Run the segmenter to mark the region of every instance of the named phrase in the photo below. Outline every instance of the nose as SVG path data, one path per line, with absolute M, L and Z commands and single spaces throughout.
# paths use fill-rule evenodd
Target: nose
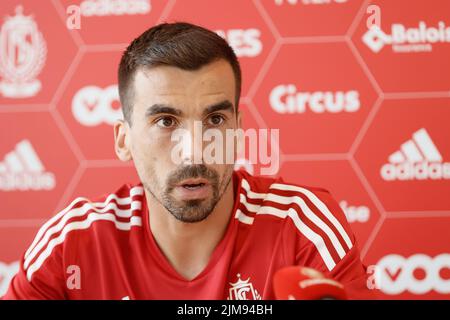
M 175 148 L 180 149 L 179 158 L 176 164 L 190 165 L 195 164 L 203 164 L 203 142 L 202 121 L 192 121 L 184 128 L 178 128 L 176 134 L 177 136 L 176 140 L 180 140 L 180 145 L 175 146 Z

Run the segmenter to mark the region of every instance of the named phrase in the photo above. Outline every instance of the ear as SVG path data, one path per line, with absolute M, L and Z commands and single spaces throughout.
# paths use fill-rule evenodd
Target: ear
M 123 120 L 119 120 L 114 123 L 114 126 L 115 152 L 118 158 L 122 161 L 128 161 L 132 159 L 131 150 L 131 136 L 130 128 L 127 122 Z

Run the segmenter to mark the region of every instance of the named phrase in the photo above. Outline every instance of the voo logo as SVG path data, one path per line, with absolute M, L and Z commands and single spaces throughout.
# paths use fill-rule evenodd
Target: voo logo
M 269 102 L 273 110 L 278 113 L 304 113 L 308 109 L 315 113 L 322 113 L 327 112 L 331 113 L 350 112 L 358 111 L 360 107 L 359 92 L 355 90 L 343 91 L 334 91 L 298 92 L 296 86 L 292 84 L 275 86 L 270 93 Z
M 117 85 L 112 85 L 103 89 L 96 86 L 86 86 L 79 90 L 74 96 L 72 100 L 72 113 L 76 120 L 81 124 L 85 126 L 96 126 L 105 123 L 111 126 L 117 120 L 122 118 L 122 113 L 119 100 L 118 87 Z M 113 107 L 113 105 L 117 105 L 118 107 Z
M 450 269 L 450 254 L 441 254 L 433 258 L 423 254 L 416 254 L 406 258 L 400 255 L 392 254 L 384 257 L 378 262 L 374 273 L 377 286 L 381 291 L 387 294 L 394 295 L 400 294 L 406 291 L 419 295 L 425 294 L 433 290 L 441 294 L 450 294 L 450 277 L 448 276 Z M 446 272 L 447 276 L 443 273 Z

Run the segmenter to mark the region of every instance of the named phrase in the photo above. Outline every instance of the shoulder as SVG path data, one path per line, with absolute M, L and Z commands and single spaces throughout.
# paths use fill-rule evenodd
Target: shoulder
M 95 222 L 111 222 L 117 229 L 124 230 L 128 229 L 134 225 L 139 225 L 140 212 L 142 208 L 143 188 L 140 184 L 136 185 L 125 184 L 115 191 L 97 198 L 89 199 L 85 197 L 79 197 L 75 199 L 65 208 L 55 215 L 44 224 L 39 231 L 37 235 L 55 233 L 60 231 L 67 232 L 91 228 Z
M 114 192 L 105 195 L 92 200 L 84 197 L 79 197 L 75 199 L 66 207 L 47 221 L 39 230 L 30 246 L 23 257 L 23 267 L 27 273 L 29 279 L 33 273 L 40 268 L 45 261 L 51 256 L 60 255 L 59 251 L 70 245 L 70 239 L 75 239 L 80 240 L 80 237 L 89 237 L 94 234 L 97 237 L 107 233 L 111 233 L 111 230 L 125 231 L 130 231 L 134 227 L 138 227 L 142 226 L 142 220 L 141 216 L 142 202 L 144 193 L 142 185 L 127 185 L 122 186 Z M 76 245 L 80 245 L 79 241 Z
M 312 208 L 323 210 L 327 215 L 330 211 L 328 207 L 333 204 L 333 200 L 330 194 L 326 189 L 306 186 L 299 184 L 287 183 L 281 178 L 253 176 L 244 171 L 238 171 L 236 174 L 239 180 L 239 185 L 237 189 L 240 204 L 237 210 L 241 209 L 250 214 L 255 214 L 255 218 L 267 215 L 285 219 L 301 214 L 303 216 L 305 212 L 310 213 Z
M 319 253 L 329 270 L 333 269 L 337 262 L 344 257 L 354 244 L 354 237 L 349 226 L 344 213 L 327 189 L 311 187 L 300 184 L 285 182 L 282 178 L 254 177 L 248 174 L 242 174 L 240 192 L 240 206 L 235 216 L 243 223 L 264 225 L 266 229 L 277 228 L 286 240 L 291 243 L 297 252 L 314 250 Z

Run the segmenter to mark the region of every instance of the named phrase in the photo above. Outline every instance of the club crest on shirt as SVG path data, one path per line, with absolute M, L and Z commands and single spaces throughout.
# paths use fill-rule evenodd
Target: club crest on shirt
M 246 280 L 242 280 L 240 275 L 238 272 L 237 276 L 238 280 L 234 283 L 230 282 L 231 287 L 229 289 L 229 294 L 226 300 L 260 300 L 262 299 L 260 295 L 257 290 L 253 286 L 253 285 L 250 281 L 250 277 Z

